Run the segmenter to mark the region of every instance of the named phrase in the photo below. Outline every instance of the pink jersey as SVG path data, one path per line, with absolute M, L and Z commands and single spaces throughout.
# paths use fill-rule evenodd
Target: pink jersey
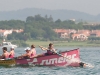
M 9 56 L 9 58 L 14 58 L 14 51 L 12 51 Z
M 14 54 L 10 54 L 9 57 L 10 58 L 14 58 Z
M 4 55 L 6 56 L 2 59 L 8 59 L 9 57 L 9 53 L 7 51 Z
M 31 49 L 31 57 L 35 56 L 36 54 L 36 50 L 35 49 Z

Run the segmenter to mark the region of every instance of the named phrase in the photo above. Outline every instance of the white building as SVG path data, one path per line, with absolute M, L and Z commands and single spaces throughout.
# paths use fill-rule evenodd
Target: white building
M 25 30 L 21 29 L 17 30 L 19 29 L 12 30 L 14 29 L 8 30 L 5 29 L 5 30 L 0 29 L 0 36 L 3 37 L 7 37 L 7 35 L 12 34 L 12 32 L 20 33 L 24 31 Z

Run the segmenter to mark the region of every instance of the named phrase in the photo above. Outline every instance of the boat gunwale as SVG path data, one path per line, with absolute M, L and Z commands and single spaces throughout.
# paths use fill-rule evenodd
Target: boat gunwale
M 11 59 L 6 59 L 0 60 L 0 61 L 4 61 L 7 60 L 5 61 L 10 60 L 25 60 L 23 59 L 16 59 L 16 57 Z M 75 48 L 77 49 L 73 49 L 68 51 L 68 50 L 60 52 L 60 54 L 63 53 L 72 51 L 77 50 L 79 50 L 79 48 Z M 48 57 L 53 55 L 57 55 L 60 56 L 57 54 L 54 54 L 50 55 L 37 57 L 33 57 L 35 58 Z M 29 59 L 34 59 L 32 58 L 26 58 Z
M 72 51 L 77 50 L 79 50 L 79 48 L 75 48 L 77 49 L 73 49 L 68 51 L 68 50 L 60 52 L 60 54 L 63 53 Z M 33 57 L 36 58 L 47 57 L 54 55 L 60 56 L 57 54 L 53 54 L 51 55 L 43 56 L 37 57 Z M 24 60 L 22 59 L 14 59 L 17 60 Z M 34 59 L 32 58 L 26 58 L 29 59 Z

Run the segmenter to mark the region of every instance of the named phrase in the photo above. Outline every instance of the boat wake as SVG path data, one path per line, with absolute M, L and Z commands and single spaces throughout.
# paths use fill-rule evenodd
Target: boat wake
M 84 63 L 83 67 L 86 68 L 86 67 L 89 68 L 94 68 L 95 66 L 90 63 L 84 62 Z

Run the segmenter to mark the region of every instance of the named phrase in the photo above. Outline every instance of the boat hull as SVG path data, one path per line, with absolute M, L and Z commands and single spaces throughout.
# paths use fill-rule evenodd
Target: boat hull
M 69 66 L 78 67 L 79 65 L 80 60 L 79 53 L 79 49 L 73 49 L 73 50 L 61 52 L 60 54 L 54 54 L 52 55 L 39 57 L 35 58 L 25 59 L 16 59 L 4 60 L 0 60 L 0 65 L 10 65 L 8 66 L 13 65 L 19 66 L 24 65 L 37 66 L 35 65 L 42 66 Z
M 44 56 L 36 58 L 28 59 L 16 59 L 15 62 L 16 60 L 16 65 L 30 65 L 35 66 L 33 65 L 47 66 L 69 66 L 78 67 L 79 65 L 80 60 L 79 53 L 79 49 L 73 49 L 73 50 L 61 52 L 61 55 L 64 55 L 62 56 L 59 55 L 57 54 L 46 56 Z
M 16 64 L 15 60 L 13 59 L 9 59 L 7 60 L 0 60 L 0 66 L 15 66 Z

